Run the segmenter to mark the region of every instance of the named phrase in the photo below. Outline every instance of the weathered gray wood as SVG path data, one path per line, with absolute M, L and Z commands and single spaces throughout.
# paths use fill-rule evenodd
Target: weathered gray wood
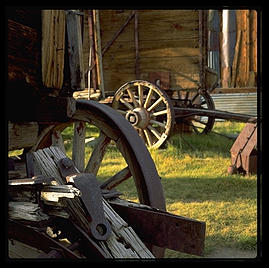
M 104 84 L 103 68 L 102 57 L 101 38 L 100 30 L 99 11 L 97 10 L 93 10 L 93 21 L 94 31 L 95 51 L 96 55 L 95 55 L 97 70 L 97 76 L 98 86 L 101 91 L 103 99 L 104 97 L 105 99 Z
M 35 143 L 37 139 L 38 133 L 38 126 L 37 122 L 16 123 L 9 122 L 8 125 L 8 134 L 9 138 L 8 145 L 8 150 L 15 150 L 27 147 L 33 146 Z
M 131 177 L 131 173 L 128 166 L 123 169 L 107 180 L 100 186 L 103 189 L 107 189 L 109 190 L 115 187 L 124 181 Z
M 86 167 L 85 170 L 86 173 L 91 173 L 95 175 L 96 175 L 99 169 L 105 153 L 107 147 L 110 141 L 110 138 L 109 138 L 102 132 L 101 131 L 96 144 Z
M 21 242 L 13 239 L 11 241 L 9 238 L 8 243 L 8 257 L 12 259 L 16 259 L 31 258 L 31 259 L 40 257 L 38 256 L 45 253 L 44 252 L 38 249 Z
M 85 90 L 85 82 L 83 60 L 83 51 L 81 31 L 81 27 L 80 16 L 76 10 L 68 10 L 66 16 L 67 25 L 68 41 L 69 61 L 71 81 L 71 88 L 74 90 Z M 72 158 L 75 164 L 80 171 L 83 171 L 84 167 L 85 151 L 85 123 L 79 122 L 75 122 L 74 126 L 73 145 Z
M 70 10 L 66 12 L 67 33 L 68 37 L 68 43 L 69 61 L 71 81 L 71 88 L 74 90 L 81 89 L 85 89 L 85 83 L 83 63 L 83 50 L 82 45 L 81 30 L 80 15 L 77 14 L 75 10 Z
M 57 130 L 53 132 L 52 135 L 52 146 L 58 146 L 65 154 L 65 149 L 63 139 L 61 133 L 61 131 L 59 130 Z
M 46 186 L 42 188 L 41 193 L 41 199 L 52 202 L 59 202 L 59 199 L 62 198 L 75 198 L 76 196 L 80 196 L 80 191 L 76 188 L 71 185 L 59 185 L 57 186 Z
M 111 223 L 112 231 L 112 235 L 105 241 L 98 241 L 98 243 L 108 255 L 112 258 L 154 258 L 151 252 L 147 249 L 139 238 L 128 224 L 122 220 L 120 216 L 114 211 L 104 198 L 101 200 L 103 201 L 104 211 L 106 216 Z M 43 172 L 43 175 L 55 177 L 60 184 L 62 180 L 56 166 L 56 162 L 61 159 L 66 157 L 64 153 L 57 147 L 51 147 L 49 148 L 41 149 L 33 153 L 36 157 L 40 166 L 40 170 Z M 67 203 L 71 215 L 79 217 L 80 222 L 80 226 L 85 230 L 87 230 L 87 220 L 82 218 L 84 213 L 80 203 L 76 203 L 75 199 Z M 129 244 L 131 248 L 127 249 L 125 245 Z M 122 237 L 122 243 L 117 237 Z
M 38 204 L 37 204 L 30 202 L 9 202 L 8 206 L 9 212 L 9 218 L 15 220 L 20 220 L 33 221 L 37 222 L 39 221 L 48 220 L 49 216 L 42 211 Z
M 79 121 L 81 122 L 75 122 L 74 125 L 73 145 L 72 152 L 72 159 L 75 165 L 79 170 L 79 171 L 83 172 L 84 168 L 85 154 L 85 140 L 86 126 L 85 122 Z

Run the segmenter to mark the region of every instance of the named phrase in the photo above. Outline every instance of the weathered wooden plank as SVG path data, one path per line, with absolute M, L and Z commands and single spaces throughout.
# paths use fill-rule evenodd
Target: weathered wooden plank
M 111 207 L 104 198 L 102 199 L 105 215 L 109 219 L 113 231 L 111 236 L 105 241 L 99 241 L 97 242 L 103 249 L 111 258 L 154 258 L 151 252 L 146 248 L 141 240 L 127 224 Z M 60 149 L 56 147 L 50 147 L 33 153 L 37 160 L 40 166 L 40 170 L 42 171 L 43 175 L 49 175 L 54 177 L 61 183 L 62 179 L 56 166 L 57 161 L 61 159 L 66 157 Z M 83 210 L 80 203 L 77 203 L 78 200 L 74 199 L 67 203 L 70 212 L 73 216 L 77 216 L 72 220 L 80 220 L 83 227 L 82 228 L 87 231 L 87 220 L 83 219 L 84 215 Z M 124 245 L 128 245 L 128 242 L 131 246 L 129 251 Z M 119 236 L 121 236 L 123 240 L 116 239 Z
M 37 258 L 42 254 L 44 254 L 44 252 L 36 248 L 30 246 L 26 244 L 13 239 L 11 240 L 12 239 L 8 240 L 8 257 L 12 259 L 21 259 L 26 258 L 30 259 Z
M 170 84 L 171 88 L 183 89 L 188 88 L 198 88 L 199 78 L 199 74 L 197 73 L 171 72 L 170 75 Z M 134 69 L 132 70 L 129 69 L 130 73 L 119 73 L 118 71 L 108 72 L 105 78 L 106 83 L 111 86 L 106 88 L 106 91 L 115 91 L 127 81 L 130 81 L 135 79 L 135 74 Z M 157 71 L 156 69 L 154 70 L 142 70 L 140 73 L 140 78 L 144 80 L 148 80 L 149 78 L 149 72 L 153 71 Z
M 179 72 L 186 73 L 199 73 L 199 57 L 167 57 L 160 59 L 155 57 L 149 58 L 150 57 L 144 58 L 140 57 L 140 64 L 141 72 L 145 71 L 149 72 L 150 71 L 170 71 L 175 73 Z M 111 61 L 104 61 L 104 70 L 108 70 L 110 69 L 117 72 L 122 73 L 133 73 L 135 69 L 135 63 L 134 59 L 128 58 L 124 58 L 119 61 L 115 62 Z
M 96 143 L 93 151 L 87 165 L 85 169 L 85 172 L 94 174 L 96 176 L 99 169 L 105 153 L 107 147 L 110 142 L 110 139 L 102 132 L 100 132 L 100 134 Z
M 140 40 L 143 41 L 155 41 L 176 40 L 190 40 L 198 37 L 198 31 L 194 30 L 190 30 L 180 31 L 177 30 L 172 28 L 174 30 L 171 30 L 171 28 L 164 29 L 161 33 L 158 29 L 159 26 L 153 25 L 150 26 L 146 25 L 142 25 L 138 27 L 142 29 L 140 31 L 139 29 Z M 133 31 L 127 29 L 130 29 L 127 27 L 118 38 L 118 41 L 129 41 L 133 42 L 134 40 L 134 36 Z M 107 31 L 102 35 L 104 36 L 102 40 L 106 43 L 107 42 L 111 39 L 114 33 L 113 31 Z M 146 27 L 147 31 L 145 29 Z
M 35 144 L 38 134 L 38 130 L 39 128 L 37 122 L 17 123 L 8 122 L 8 134 L 9 138 L 8 143 L 8 150 L 14 150 L 29 147 Z
M 9 218 L 15 220 L 19 220 L 32 221 L 37 222 L 49 219 L 48 215 L 43 212 L 39 206 L 39 204 L 37 204 L 30 202 L 9 202 L 8 204 L 9 214 Z
M 101 41 L 100 26 L 99 15 L 99 11 L 97 10 L 93 10 L 93 23 L 95 50 L 96 55 L 95 56 L 96 63 L 97 69 L 97 75 L 98 87 L 101 91 L 103 99 L 105 97 L 104 92 L 104 84 L 103 65 L 102 54 Z
M 42 54 L 42 76 L 43 84 L 47 87 L 52 87 L 60 89 L 63 83 L 64 60 L 65 44 L 65 12 L 62 10 L 42 10 L 42 48 L 41 46 Z
M 75 10 L 69 10 L 66 14 L 67 33 L 68 37 L 68 45 L 69 61 L 71 81 L 71 87 L 73 90 L 84 89 L 85 87 L 85 81 L 83 63 L 83 50 L 82 46 L 81 27 L 80 18 L 78 14 L 77 15 Z

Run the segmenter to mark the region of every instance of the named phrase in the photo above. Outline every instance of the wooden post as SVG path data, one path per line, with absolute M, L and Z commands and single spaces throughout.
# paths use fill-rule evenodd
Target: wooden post
M 105 98 L 104 85 L 103 71 L 102 58 L 101 38 L 100 33 L 100 32 L 99 11 L 97 10 L 93 10 L 93 21 L 94 31 L 95 49 L 96 57 L 97 75 L 98 87 L 101 91 L 102 97 Z
M 138 11 L 135 11 L 134 24 L 135 43 L 135 69 L 136 79 L 138 79 L 140 78 L 139 61 L 139 41 L 138 24 Z
M 93 23 L 93 19 L 92 10 L 89 10 L 88 13 L 88 21 L 89 35 L 89 39 L 91 55 L 91 66 L 89 66 L 90 70 L 89 71 L 91 75 L 92 86 L 95 91 L 97 88 L 96 70 L 95 50 L 94 41 L 94 34 Z M 88 85 L 89 91 L 90 89 Z
M 199 73 L 200 79 L 200 84 L 201 88 L 205 89 L 206 87 L 206 75 L 207 55 L 207 39 L 208 41 L 207 32 L 207 10 L 199 10 L 199 37 L 200 57 L 200 75 Z
M 85 89 L 85 82 L 83 64 L 83 53 L 81 31 L 81 26 L 80 15 L 78 11 L 74 10 L 69 10 L 71 11 L 67 11 L 67 15 L 66 17 L 67 23 L 68 43 L 69 59 L 71 82 L 71 88 L 74 90 Z M 85 131 L 86 127 L 84 122 L 74 122 L 74 134 L 72 155 L 72 159 L 79 170 L 82 171 L 84 170 L 85 148 Z
M 85 88 L 85 82 L 83 66 L 83 52 L 82 45 L 81 28 L 81 24 L 80 19 L 78 13 L 79 12 L 74 10 L 70 10 L 66 12 L 67 31 L 68 37 L 69 66 L 70 64 L 71 87 L 74 91 L 77 90 L 84 90 Z

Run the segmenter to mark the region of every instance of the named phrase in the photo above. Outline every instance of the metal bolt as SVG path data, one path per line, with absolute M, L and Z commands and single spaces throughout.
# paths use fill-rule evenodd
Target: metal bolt
M 72 161 L 68 158 L 63 158 L 61 161 L 62 165 L 67 169 L 71 168 L 73 165 Z

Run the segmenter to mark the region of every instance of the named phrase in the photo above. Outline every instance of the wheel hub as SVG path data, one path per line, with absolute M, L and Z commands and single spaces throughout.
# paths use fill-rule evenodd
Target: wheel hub
M 142 128 L 142 129 L 147 127 L 149 123 L 150 118 L 149 114 L 146 109 L 139 107 L 132 110 L 128 111 L 125 117 L 132 125 L 138 128 Z

